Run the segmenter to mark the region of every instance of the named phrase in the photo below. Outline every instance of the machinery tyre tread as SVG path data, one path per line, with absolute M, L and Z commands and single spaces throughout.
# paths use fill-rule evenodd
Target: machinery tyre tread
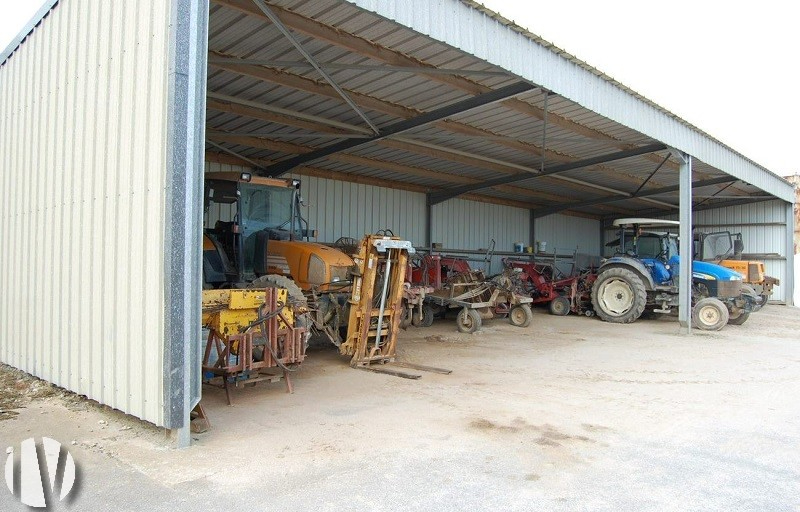
M 729 318 L 728 322 L 726 323 L 733 325 L 740 325 L 744 324 L 747 320 L 749 318 L 750 314 L 748 311 L 747 313 L 743 313 L 738 316 L 734 318 Z
M 617 267 L 613 267 L 605 270 L 601 270 L 592 288 L 591 298 L 594 311 L 602 320 L 613 323 L 630 323 L 636 321 L 645 309 L 647 298 L 647 293 L 644 284 L 639 276 L 629 269 Z M 633 296 L 631 306 L 622 314 L 616 315 L 605 309 L 605 304 L 600 298 L 600 291 L 604 284 L 613 279 L 618 279 L 626 283 L 630 290 Z
M 519 304 L 511 308 L 508 317 L 511 324 L 515 326 L 524 328 L 530 326 L 533 320 L 533 313 L 529 304 Z
M 550 314 L 557 316 L 565 316 L 569 314 L 571 307 L 569 299 L 563 296 L 560 296 L 553 299 L 549 304 L 549 308 Z
M 462 308 L 459 312 L 456 321 L 458 331 L 464 333 L 473 333 L 480 329 L 482 322 L 480 314 L 475 309 Z
M 720 330 L 728 323 L 729 317 L 729 313 L 727 308 L 723 302 L 714 297 L 705 297 L 697 302 L 692 309 L 692 325 L 696 325 L 699 329 L 709 331 L 716 331 Z
M 303 306 L 307 306 L 307 299 L 303 293 L 302 289 L 290 278 L 286 276 L 275 274 L 268 274 L 257 278 L 251 282 L 248 288 L 260 288 L 275 287 L 287 289 L 289 299 L 293 301 L 296 305 Z
M 423 327 L 430 327 L 433 323 L 435 314 L 434 309 L 431 305 L 426 302 L 422 307 L 423 318 L 421 319 L 420 326 Z

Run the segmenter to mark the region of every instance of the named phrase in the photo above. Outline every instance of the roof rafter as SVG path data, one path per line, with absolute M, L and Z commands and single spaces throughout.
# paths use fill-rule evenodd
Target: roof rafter
M 337 94 L 328 86 L 308 78 L 282 71 L 256 66 L 234 64 L 230 63 L 210 65 L 228 72 L 251 77 L 266 82 L 289 87 L 306 92 L 333 98 L 338 98 Z M 406 119 L 421 115 L 422 111 L 351 91 L 349 91 L 352 98 L 364 106 L 387 114 Z M 475 136 L 498 137 L 496 133 L 459 122 L 448 119 L 436 122 L 431 125 L 456 134 Z M 542 152 L 540 148 L 533 144 L 516 140 L 497 140 L 498 145 L 512 149 L 541 158 Z M 611 169 L 598 166 L 598 170 L 605 173 L 611 173 L 615 178 L 623 180 L 637 186 L 642 179 Z M 566 163 L 576 161 L 577 157 L 561 154 L 547 149 L 547 158 L 554 161 Z
M 477 185 L 459 187 L 443 192 L 430 194 L 429 203 L 435 204 L 463 194 L 484 188 L 536 178 L 591 166 L 601 163 L 619 160 L 663 150 L 667 148 L 664 144 L 652 144 L 638 148 L 571 162 L 550 167 L 537 174 L 515 175 L 489 180 Z

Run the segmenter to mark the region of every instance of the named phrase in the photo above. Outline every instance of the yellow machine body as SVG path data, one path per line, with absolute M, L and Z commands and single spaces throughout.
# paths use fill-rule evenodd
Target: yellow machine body
M 265 304 L 265 291 L 257 289 L 218 289 L 216 290 L 202 290 L 202 324 L 224 336 L 242 333 L 259 318 L 259 309 Z M 284 305 L 279 323 L 281 328 L 287 327 L 283 319 L 294 325 L 294 310 Z M 287 304 L 287 290 L 278 288 L 277 291 L 279 304 Z

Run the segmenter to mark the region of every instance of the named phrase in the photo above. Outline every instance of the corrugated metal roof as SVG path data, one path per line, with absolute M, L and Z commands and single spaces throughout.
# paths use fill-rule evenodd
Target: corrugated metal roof
M 209 92 L 257 104 L 244 106 L 219 100 L 210 102 L 207 119 L 209 130 L 256 135 L 264 140 L 256 148 L 230 140 L 214 142 L 245 157 L 278 162 L 335 144 L 334 134 L 361 135 L 370 131 L 362 116 L 380 129 L 522 80 L 544 86 L 508 99 L 465 111 L 388 138 L 393 147 L 374 141 L 345 153 L 368 156 L 374 162 L 342 164 L 332 157 L 312 162 L 315 167 L 366 177 L 374 176 L 382 160 L 395 170 L 379 177 L 415 184 L 438 183 L 442 191 L 470 180 L 489 180 L 515 173 L 536 173 L 539 169 L 661 142 L 694 155 L 696 180 L 729 174 L 743 181 L 715 185 L 711 189 L 745 197 L 765 191 L 787 201 L 794 198 L 790 186 L 760 166 L 593 67 L 471 0 L 386 2 L 373 0 L 276 0 L 268 3 L 306 51 L 314 57 L 361 112 L 354 111 L 250 0 L 212 0 L 209 24 Z M 677 185 L 677 162 L 669 161 L 651 178 L 666 151 L 567 171 L 560 177 L 537 178 L 501 187 L 472 191 L 483 196 L 511 198 L 533 208 L 558 205 L 585 213 L 598 212 L 595 206 L 577 207 L 571 203 L 598 199 L 598 193 L 636 212 L 642 200 L 622 200 L 644 184 L 643 191 Z M 1 55 L 3 63 L 56 2 L 49 0 L 19 38 Z M 396 174 L 399 164 L 430 171 L 430 176 Z M 528 192 L 513 194 L 514 186 L 551 195 L 552 203 Z M 292 143 L 304 148 L 299 154 L 278 143 Z
M 379 178 L 417 185 L 434 186 L 439 190 L 515 174 L 532 178 L 507 185 L 473 191 L 487 199 L 510 200 L 534 209 L 557 206 L 602 216 L 607 210 L 638 212 L 643 204 L 668 210 L 677 200 L 676 192 L 665 192 L 653 199 L 627 198 L 641 187 L 644 192 L 678 185 L 678 163 L 673 158 L 662 164 L 666 151 L 612 161 L 541 178 L 532 177 L 541 169 L 652 144 L 659 140 L 594 111 L 551 88 L 549 95 L 541 87 L 508 99 L 449 115 L 443 120 L 421 125 L 384 142 L 376 141 L 344 151 L 362 160 L 347 159 L 334 155 L 311 162 L 317 168 L 358 176 Z M 498 34 L 496 22 L 586 71 L 717 144 L 715 140 L 588 65 L 471 1 L 454 1 L 444 6 L 416 3 L 412 5 L 366 0 L 279 0 L 269 4 L 301 44 L 380 129 L 519 81 L 527 67 L 504 66 L 481 57 L 476 45 L 486 43 L 487 33 Z M 283 108 L 324 120 L 350 124 L 363 131 L 365 123 L 251 2 L 244 0 L 215 0 L 211 13 L 210 49 L 214 57 L 228 57 L 226 62 L 210 62 L 209 90 Z M 281 161 L 328 146 L 337 140 L 330 136 L 315 138 L 312 130 L 265 121 L 236 121 L 236 114 L 211 111 L 208 118 L 210 128 L 237 132 L 251 129 L 260 136 L 303 146 L 302 153 L 272 151 L 222 144 L 249 157 Z M 743 198 L 759 190 L 740 183 L 711 185 L 712 193 L 724 189 Z M 478 34 L 470 47 L 430 36 L 450 27 L 458 31 L 457 42 Z M 697 180 L 723 176 L 723 171 L 696 159 L 695 174 Z M 612 206 L 575 204 L 606 198 Z M 505 48 L 519 60 L 522 46 Z M 473 12 L 488 14 L 488 20 L 478 21 Z M 389 18 L 414 21 L 403 26 Z M 452 20 L 438 17 L 447 8 Z M 408 11 L 418 7 L 416 18 Z

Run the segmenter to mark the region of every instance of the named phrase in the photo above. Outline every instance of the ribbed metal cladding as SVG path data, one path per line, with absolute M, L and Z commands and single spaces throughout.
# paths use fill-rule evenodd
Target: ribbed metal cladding
M 444 248 L 477 250 L 490 248 L 491 239 L 495 239 L 495 251 L 513 251 L 515 242 L 526 245 L 529 238 L 529 210 L 512 207 L 459 199 L 453 199 L 436 205 L 432 209 L 432 243 L 442 243 Z M 500 256 L 493 258 L 491 272 L 497 272 L 501 270 Z
M 548 253 L 556 251 L 560 254 L 570 253 L 574 251 L 584 256 L 583 261 L 578 262 L 579 265 L 588 264 L 587 257 L 599 257 L 598 251 L 600 244 L 600 221 L 596 220 L 558 214 L 555 214 L 536 219 L 534 232 L 537 240 L 546 243 Z
M 788 300 L 786 289 L 787 265 L 787 256 L 793 253 L 793 247 L 786 247 L 787 220 L 785 203 L 778 201 L 770 201 L 695 212 L 694 217 L 694 224 L 698 226 L 697 230 L 705 232 L 726 231 L 733 233 L 742 233 L 745 253 L 763 253 L 775 255 L 763 258 L 766 274 L 781 280 L 782 285 L 775 287 L 771 300 L 783 302 Z
M 156 424 L 163 424 L 164 263 L 167 76 L 170 2 L 61 0 L 0 68 L 0 244 L 0 272 L 3 292 L 0 296 L 0 360 L 70 390 Z
M 726 231 L 742 234 L 745 253 L 770 254 L 762 259 L 765 265 L 765 274 L 780 279 L 782 284 L 775 287 L 771 301 L 786 302 L 791 299 L 791 291 L 787 292 L 786 286 L 791 256 L 787 265 L 787 255 L 793 255 L 793 247 L 787 244 L 786 230 L 791 228 L 787 226 L 787 209 L 785 203 L 777 200 L 698 211 L 694 211 L 693 222 L 696 231 L 709 232 Z M 616 238 L 615 229 L 604 229 L 605 238 L 604 243 Z M 678 220 L 676 215 L 659 217 L 671 220 Z M 610 254 L 609 248 L 606 255 Z

